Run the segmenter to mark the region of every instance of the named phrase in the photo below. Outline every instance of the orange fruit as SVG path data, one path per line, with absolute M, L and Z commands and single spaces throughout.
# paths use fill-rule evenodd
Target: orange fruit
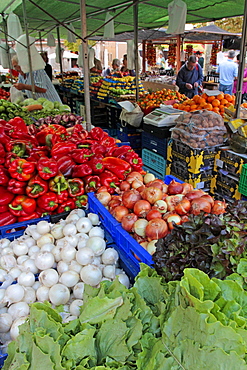
M 225 98 L 221 100 L 221 105 L 225 106 L 229 103 L 228 100 L 226 100 Z
M 202 99 L 203 97 L 206 101 L 208 97 L 209 96 L 205 93 L 203 93 L 201 96 Z
M 215 96 L 210 96 L 207 98 L 207 102 L 210 103 L 215 99 Z
M 204 102 L 199 105 L 199 109 L 204 109 L 207 103 L 205 102 Z
M 232 102 L 233 99 L 231 95 L 229 94 L 225 94 L 224 97 L 227 101 L 228 99 L 228 102 Z
M 197 103 L 199 102 L 200 96 L 199 95 L 195 95 L 193 98 L 193 101 Z
M 219 111 L 220 111 L 218 107 L 214 107 L 213 110 L 215 113 L 219 113 Z
M 218 99 L 214 99 L 212 102 L 212 104 L 215 108 L 216 107 L 220 106 L 220 101 Z
M 198 108 L 198 106 L 194 104 L 195 105 L 191 105 L 190 107 L 190 111 L 197 110 Z
M 178 109 L 179 105 L 180 104 L 175 103 L 173 106 L 173 108 L 174 108 Z
M 210 110 L 208 111 L 212 111 L 213 107 L 212 105 L 208 103 L 208 104 L 205 105 L 205 109 Z
M 222 100 L 224 98 L 224 94 L 222 93 L 220 94 L 218 94 L 217 97 L 218 100 Z
M 188 112 L 190 111 L 190 106 L 188 105 L 184 107 L 184 110 Z
M 206 100 L 204 98 L 200 97 L 198 101 L 198 104 L 202 105 L 202 104 L 206 103 Z

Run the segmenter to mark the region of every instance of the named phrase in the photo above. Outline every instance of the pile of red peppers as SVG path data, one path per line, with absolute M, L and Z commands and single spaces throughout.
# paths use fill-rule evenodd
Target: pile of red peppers
M 59 213 L 77 208 L 85 207 L 87 203 L 87 193 L 92 191 L 105 190 L 112 194 L 116 191 L 119 185 L 131 171 L 137 171 L 142 173 L 142 160 L 129 145 L 125 145 L 118 147 L 115 139 L 111 137 L 99 127 L 95 127 L 89 132 L 85 131 L 80 124 L 76 125 L 70 133 L 62 126 L 54 124 L 37 129 L 25 125 L 23 118 L 16 117 L 8 122 L 0 119 L 0 226 L 6 225 L 40 217 L 47 214 Z

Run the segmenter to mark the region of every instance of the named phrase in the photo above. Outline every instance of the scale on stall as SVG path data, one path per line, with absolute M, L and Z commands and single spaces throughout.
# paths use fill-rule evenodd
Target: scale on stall
M 169 126 L 173 126 L 175 123 L 175 121 L 184 111 L 176 109 L 171 106 L 161 105 L 161 106 L 145 116 L 143 119 L 145 124 L 150 124 L 159 127 Z

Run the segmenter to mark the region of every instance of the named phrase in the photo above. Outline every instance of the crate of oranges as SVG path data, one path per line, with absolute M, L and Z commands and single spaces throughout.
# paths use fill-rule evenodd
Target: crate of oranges
M 225 94 L 221 93 L 217 95 L 208 96 L 205 92 L 201 96 L 197 95 L 196 95 L 191 99 L 188 100 L 181 103 L 176 103 L 172 106 L 175 108 L 189 112 L 192 112 L 198 110 L 204 109 L 215 112 L 215 113 L 219 114 L 223 117 L 224 116 L 225 108 L 227 108 L 235 104 L 235 96 L 233 96 L 229 94 Z

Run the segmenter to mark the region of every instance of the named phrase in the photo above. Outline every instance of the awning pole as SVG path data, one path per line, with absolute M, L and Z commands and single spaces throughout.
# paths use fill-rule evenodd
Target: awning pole
M 59 61 L 60 67 L 60 71 L 62 80 L 63 82 L 63 68 L 62 63 L 61 48 L 60 36 L 59 25 L 57 28 L 57 33 L 58 45 Z
M 179 69 L 180 71 L 181 65 L 181 37 L 179 34 L 177 37 L 176 55 L 176 72 L 178 73 Z
M 3 23 L 4 32 L 5 36 L 5 40 L 7 48 L 8 63 L 10 72 L 10 79 L 12 84 L 13 82 L 12 77 L 13 77 L 11 72 L 12 66 L 12 64 L 10 54 L 10 48 L 8 43 L 7 32 L 7 23 L 5 18 L 4 15 L 2 15 Z
M 31 80 L 32 94 L 34 100 L 35 98 L 35 85 L 33 73 L 32 64 L 31 53 L 30 49 L 30 45 L 28 29 L 27 17 L 26 8 L 26 0 L 22 0 L 23 10 L 23 16 L 25 28 L 26 38 L 26 45 L 28 54 L 29 64 L 29 71 Z
M 136 83 L 136 101 L 140 100 L 139 99 L 139 72 L 138 53 L 139 53 L 138 48 L 138 2 L 137 2 L 134 0 L 133 3 L 133 14 L 134 20 L 133 18 L 134 28 L 134 47 L 135 63 L 135 67 L 136 79 L 135 77 Z
M 86 129 L 88 132 L 91 131 L 91 119 L 90 100 L 89 79 L 89 71 L 88 50 L 88 43 L 86 39 L 84 43 L 82 40 L 83 63 L 84 88 L 84 99 L 86 118 Z M 86 12 L 86 5 L 85 0 L 80 0 L 81 23 L 81 28 L 82 38 L 84 39 L 86 35 L 87 31 Z
M 143 40 L 142 43 L 142 72 L 145 73 L 146 67 L 146 40 Z
M 247 0 L 245 0 L 244 15 L 242 33 L 241 43 L 240 50 L 240 56 L 238 72 L 237 86 L 236 93 L 236 103 L 235 105 L 236 109 L 235 113 L 235 117 L 239 116 L 240 107 L 242 98 L 242 90 L 243 80 L 245 65 L 246 50 L 247 30 Z
M 39 34 L 40 46 L 40 51 L 43 52 L 42 38 L 41 33 L 39 30 Z

